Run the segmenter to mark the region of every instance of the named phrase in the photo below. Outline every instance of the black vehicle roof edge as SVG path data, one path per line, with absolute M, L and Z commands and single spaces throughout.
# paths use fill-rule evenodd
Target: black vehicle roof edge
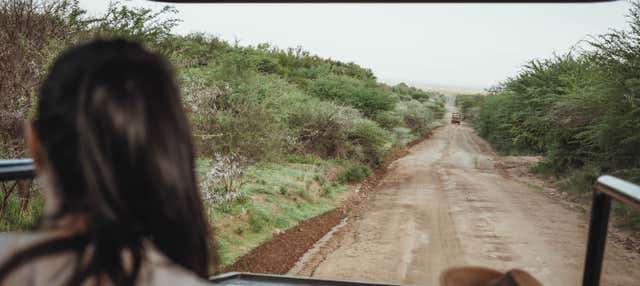
M 224 273 L 214 276 L 209 277 L 209 282 L 222 282 L 233 279 L 244 280 L 264 281 L 265 282 L 271 281 L 285 284 L 296 285 L 300 285 L 302 282 L 305 285 L 321 285 L 354 286 L 358 285 L 361 286 L 403 286 L 400 284 L 388 284 L 372 282 L 356 281 L 343 280 L 323 279 L 316 278 L 285 275 L 263 274 L 240 272 L 227 272 L 229 273 Z

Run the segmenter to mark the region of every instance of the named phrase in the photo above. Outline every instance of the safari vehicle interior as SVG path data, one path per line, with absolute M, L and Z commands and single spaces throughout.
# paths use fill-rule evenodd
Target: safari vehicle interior
M 593 187 L 587 246 L 585 250 L 584 266 L 581 286 L 593 286 L 600 285 L 600 278 L 602 271 L 604 254 L 607 236 L 612 201 L 617 201 L 636 210 L 640 210 L 640 186 L 609 175 L 601 175 Z M 391 284 L 378 283 L 371 281 L 362 282 L 356 281 L 329 280 L 305 277 L 237 272 L 230 272 L 209 277 L 210 282 L 222 285 L 346 285 L 395 285 Z M 22 159 L 12 159 L 0 160 L 0 181 L 31 180 L 35 178 L 35 173 L 32 159 L 27 158 Z M 189 3 L 218 3 L 221 1 L 194 0 L 190 1 L 174 0 L 163 0 L 158 2 Z M 452 113 L 451 118 L 451 124 L 459 124 L 463 116 L 459 113 Z M 321 1 L 325 2 L 345 2 L 343 1 Z

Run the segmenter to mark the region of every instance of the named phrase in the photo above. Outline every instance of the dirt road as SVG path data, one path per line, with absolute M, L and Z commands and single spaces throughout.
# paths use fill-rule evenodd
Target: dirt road
M 585 251 L 587 216 L 570 209 L 521 182 L 499 167 L 502 159 L 467 125 L 447 125 L 436 130 L 431 138 L 411 148 L 410 153 L 392 164 L 390 170 L 360 214 L 346 223 L 334 236 L 324 241 L 323 250 L 309 253 L 290 274 L 329 278 L 372 281 L 418 285 L 438 285 L 438 274 L 447 267 L 457 265 L 482 265 L 502 270 L 517 267 L 529 271 L 546 285 L 579 285 Z M 603 285 L 640 285 L 640 260 L 637 255 L 610 243 L 607 248 Z

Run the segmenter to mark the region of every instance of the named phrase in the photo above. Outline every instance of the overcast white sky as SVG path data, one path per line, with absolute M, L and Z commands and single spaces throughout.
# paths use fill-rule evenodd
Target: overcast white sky
M 530 59 L 550 57 L 554 52 L 563 53 L 588 35 L 602 34 L 612 28 L 626 28 L 626 14 L 631 3 L 619 1 L 593 4 L 344 4 L 171 4 L 179 10 L 179 17 L 184 20 L 175 31 L 180 34 L 197 31 L 215 35 L 229 41 L 239 40 L 241 45 L 268 42 L 281 48 L 301 46 L 312 53 L 321 56 L 359 64 L 372 70 L 380 80 L 390 82 L 404 81 L 422 86 L 445 87 L 484 88 L 515 75 L 522 65 Z M 107 4 L 104 0 L 80 0 L 80 5 L 91 14 L 99 14 L 106 10 Z M 167 4 L 136 0 L 126 1 L 127 5 L 159 8 Z

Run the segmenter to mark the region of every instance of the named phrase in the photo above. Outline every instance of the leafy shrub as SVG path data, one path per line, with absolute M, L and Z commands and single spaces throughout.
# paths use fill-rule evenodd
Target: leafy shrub
M 465 119 L 473 122 L 477 118 L 480 111 L 480 106 L 485 98 L 485 95 L 481 94 L 462 94 L 456 96 L 455 100 L 456 106 L 458 106 L 461 113 Z
M 366 178 L 370 175 L 370 169 L 366 165 L 358 164 L 347 165 L 349 166 L 339 172 L 337 176 L 339 182 L 344 183 L 355 183 L 360 182 Z
M 366 119 L 359 119 L 352 122 L 352 124 L 345 130 L 346 138 L 348 144 L 346 150 L 347 158 L 354 159 L 368 164 L 375 167 L 380 166 L 384 158 L 392 146 L 392 137 L 391 133 L 381 127 L 374 121 Z
M 397 106 L 397 111 L 401 114 L 403 118 L 404 124 L 407 128 L 411 129 L 413 133 L 417 136 L 421 137 L 427 134 L 431 129 L 431 124 L 435 118 L 432 110 L 427 103 L 421 103 L 415 100 L 411 100 L 403 102 Z
M 363 82 L 353 78 L 342 76 L 329 76 L 313 81 L 309 89 L 310 94 L 319 98 L 333 101 L 351 106 L 361 111 L 365 116 L 370 117 L 379 112 L 391 110 L 394 108 L 397 99 L 389 94 L 383 92 L 366 82 Z
M 258 76 L 246 82 L 242 82 L 218 92 L 202 93 L 203 99 L 199 100 L 197 120 L 198 134 L 203 134 L 199 138 L 199 146 L 209 146 L 210 150 L 200 147 L 205 154 L 218 152 L 239 154 L 250 159 L 259 160 L 272 157 L 287 149 L 290 143 L 288 139 L 289 131 L 275 105 L 276 99 L 291 88 L 283 81 L 269 77 Z M 213 98 L 206 99 L 207 95 Z
M 124 38 L 144 43 L 148 46 L 164 54 L 169 54 L 170 50 L 166 48 L 165 41 L 172 38 L 171 33 L 172 29 L 178 25 L 180 20 L 174 16 L 178 13 L 177 9 L 171 6 L 165 6 L 157 12 L 149 8 L 135 7 L 130 7 L 117 2 L 110 2 L 106 12 L 99 20 L 94 23 L 93 31 L 97 36 L 106 37 L 113 37 Z
M 382 111 L 375 114 L 372 118 L 372 120 L 376 121 L 380 126 L 388 130 L 392 130 L 393 128 L 404 125 L 402 113 L 401 115 L 397 110 L 389 110 L 387 111 Z
M 640 168 L 632 168 L 628 169 L 623 169 L 612 172 L 612 175 L 616 176 L 635 183 L 640 185 Z
M 328 157 L 336 157 L 344 155 L 345 142 L 346 138 L 345 129 L 356 119 L 361 117 L 358 111 L 352 108 L 336 105 L 335 103 L 302 96 L 294 96 L 286 98 L 282 105 L 288 107 L 284 112 L 286 121 L 291 131 L 297 146 L 300 151 L 309 152 Z
M 87 29 L 80 18 L 83 13 L 77 2 L 65 1 L 0 1 L 0 41 L 2 45 L 0 56 L 0 156 L 12 158 L 25 156 L 24 141 L 22 131 L 22 124 L 35 110 L 36 90 L 44 75 L 49 64 L 62 48 L 75 42 Z
M 363 162 L 374 166 L 380 163 L 393 144 L 393 135 L 385 129 L 380 127 L 375 121 L 363 118 L 360 112 L 352 108 L 338 105 L 332 102 L 317 99 L 298 94 L 290 94 L 280 99 L 279 104 L 284 115 L 286 123 L 289 127 L 298 152 L 308 152 L 327 157 L 349 158 Z
M 437 100 L 442 98 L 443 96 L 441 93 L 432 91 L 427 91 L 419 89 L 415 87 L 409 86 L 405 83 L 400 83 L 390 88 L 393 92 L 399 94 L 405 100 L 412 100 L 410 99 L 416 100 L 420 102 L 426 102 L 432 100 Z

